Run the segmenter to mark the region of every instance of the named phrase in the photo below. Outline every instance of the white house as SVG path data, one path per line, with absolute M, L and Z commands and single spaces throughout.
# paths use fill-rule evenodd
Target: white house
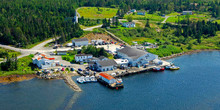
M 140 11 L 139 11 L 138 10 L 137 15 L 145 15 L 146 12 L 142 11 L 144 12 Z
M 86 38 L 81 38 L 79 39 L 74 39 L 72 40 L 73 46 L 79 46 L 77 47 L 83 46 L 87 46 L 89 42 L 90 41 Z
M 110 60 L 105 60 L 96 62 L 97 70 L 100 71 L 109 71 L 114 70 L 114 68 L 117 64 L 114 60 L 110 59 L 112 60 L 108 59 Z
M 93 55 L 89 54 L 78 54 L 76 55 L 75 56 L 75 61 L 78 62 L 88 62 L 90 58 L 91 60 L 93 57 Z
M 142 50 L 137 49 L 129 47 L 124 47 L 123 49 L 117 50 L 117 56 L 123 59 L 127 59 L 129 61 L 129 65 L 132 66 L 142 66 L 149 63 L 149 61 L 153 61 L 154 59 L 158 59 L 158 56 L 147 52 Z
M 131 12 L 136 12 L 136 9 L 132 9 L 132 10 L 129 11 Z
M 59 62 L 54 62 L 55 60 L 55 58 L 48 58 L 43 54 L 37 54 L 33 57 L 35 58 L 32 58 L 33 64 L 35 64 L 41 69 L 43 69 L 56 66 Z
M 188 15 L 186 14 L 192 15 L 194 13 L 191 11 L 183 11 L 182 14 L 184 15 Z
M 135 23 L 133 22 L 125 22 L 121 24 L 123 25 L 121 26 L 129 28 L 130 27 L 135 27 Z

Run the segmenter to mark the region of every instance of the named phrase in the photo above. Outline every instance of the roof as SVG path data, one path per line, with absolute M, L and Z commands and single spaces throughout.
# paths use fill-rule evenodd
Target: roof
M 136 13 L 146 13 L 143 11 L 139 11 Z
M 99 62 L 97 63 L 103 67 L 109 66 L 113 66 L 117 64 L 114 60 L 110 59 L 112 60 L 108 59 L 110 60 L 97 61 Z
M 86 38 L 82 38 L 78 39 L 73 39 L 73 41 L 78 42 L 84 41 L 88 41 L 88 39 Z
M 110 75 L 106 73 L 100 73 L 99 75 L 109 80 L 114 79 L 116 79 Z
M 102 56 L 101 55 L 98 59 L 102 60 L 106 58 L 107 57 Z
M 131 24 L 129 25 L 134 24 L 136 23 L 133 22 L 123 22 L 126 24 Z
M 77 56 L 92 56 L 92 54 L 76 54 L 78 55 L 74 55 Z
M 132 48 L 127 46 L 125 47 L 124 48 L 117 51 L 118 52 L 122 53 L 133 59 L 137 59 L 142 56 L 146 54 L 148 54 L 148 52 L 144 51 L 134 48 Z

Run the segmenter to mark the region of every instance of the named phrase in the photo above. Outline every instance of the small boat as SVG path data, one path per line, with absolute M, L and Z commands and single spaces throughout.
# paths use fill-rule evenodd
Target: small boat
M 91 81 L 89 76 L 86 76 L 85 78 L 85 82 L 90 82 Z
M 90 81 L 93 82 L 97 82 L 97 78 L 96 80 L 95 76 L 90 76 Z
M 85 82 L 85 80 L 84 79 L 81 79 L 77 80 L 77 82 L 81 83 L 81 84 Z
M 177 66 L 172 66 L 171 65 L 170 70 L 179 70 L 181 68 Z
M 158 71 L 164 71 L 166 69 L 163 67 L 157 67 L 153 68 L 153 71 L 157 72 Z

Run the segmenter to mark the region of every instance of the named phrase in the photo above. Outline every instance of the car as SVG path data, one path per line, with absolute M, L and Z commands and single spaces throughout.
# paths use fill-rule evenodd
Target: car
M 70 71 L 74 71 L 74 68 L 70 68 Z
M 78 71 L 84 71 L 80 68 L 78 68 Z

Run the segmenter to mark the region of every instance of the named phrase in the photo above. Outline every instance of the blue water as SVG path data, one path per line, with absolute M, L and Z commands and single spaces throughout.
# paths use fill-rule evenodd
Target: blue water
M 29 81 L 20 82 L 4 85 L 0 85 L 0 110 L 18 109 L 19 110 L 38 110 L 42 109 L 43 110 L 47 109 L 52 110 L 56 109 L 59 110 L 67 109 L 78 110 L 96 110 L 100 109 L 109 110 L 113 110 L 117 109 L 124 110 L 133 109 L 144 110 L 148 109 L 150 110 L 154 109 L 169 110 L 205 110 L 209 109 L 216 110 L 220 110 L 220 54 L 219 50 L 214 52 L 203 52 L 190 55 L 186 55 L 169 60 L 182 68 L 177 71 L 171 71 L 157 72 L 159 73 L 151 72 L 143 73 L 126 77 L 123 76 L 124 88 L 119 90 L 112 90 L 98 83 L 84 84 L 80 84 L 80 86 L 84 91 L 80 93 L 75 93 L 61 80 L 52 80 L 48 81 L 38 79 L 34 79 Z

